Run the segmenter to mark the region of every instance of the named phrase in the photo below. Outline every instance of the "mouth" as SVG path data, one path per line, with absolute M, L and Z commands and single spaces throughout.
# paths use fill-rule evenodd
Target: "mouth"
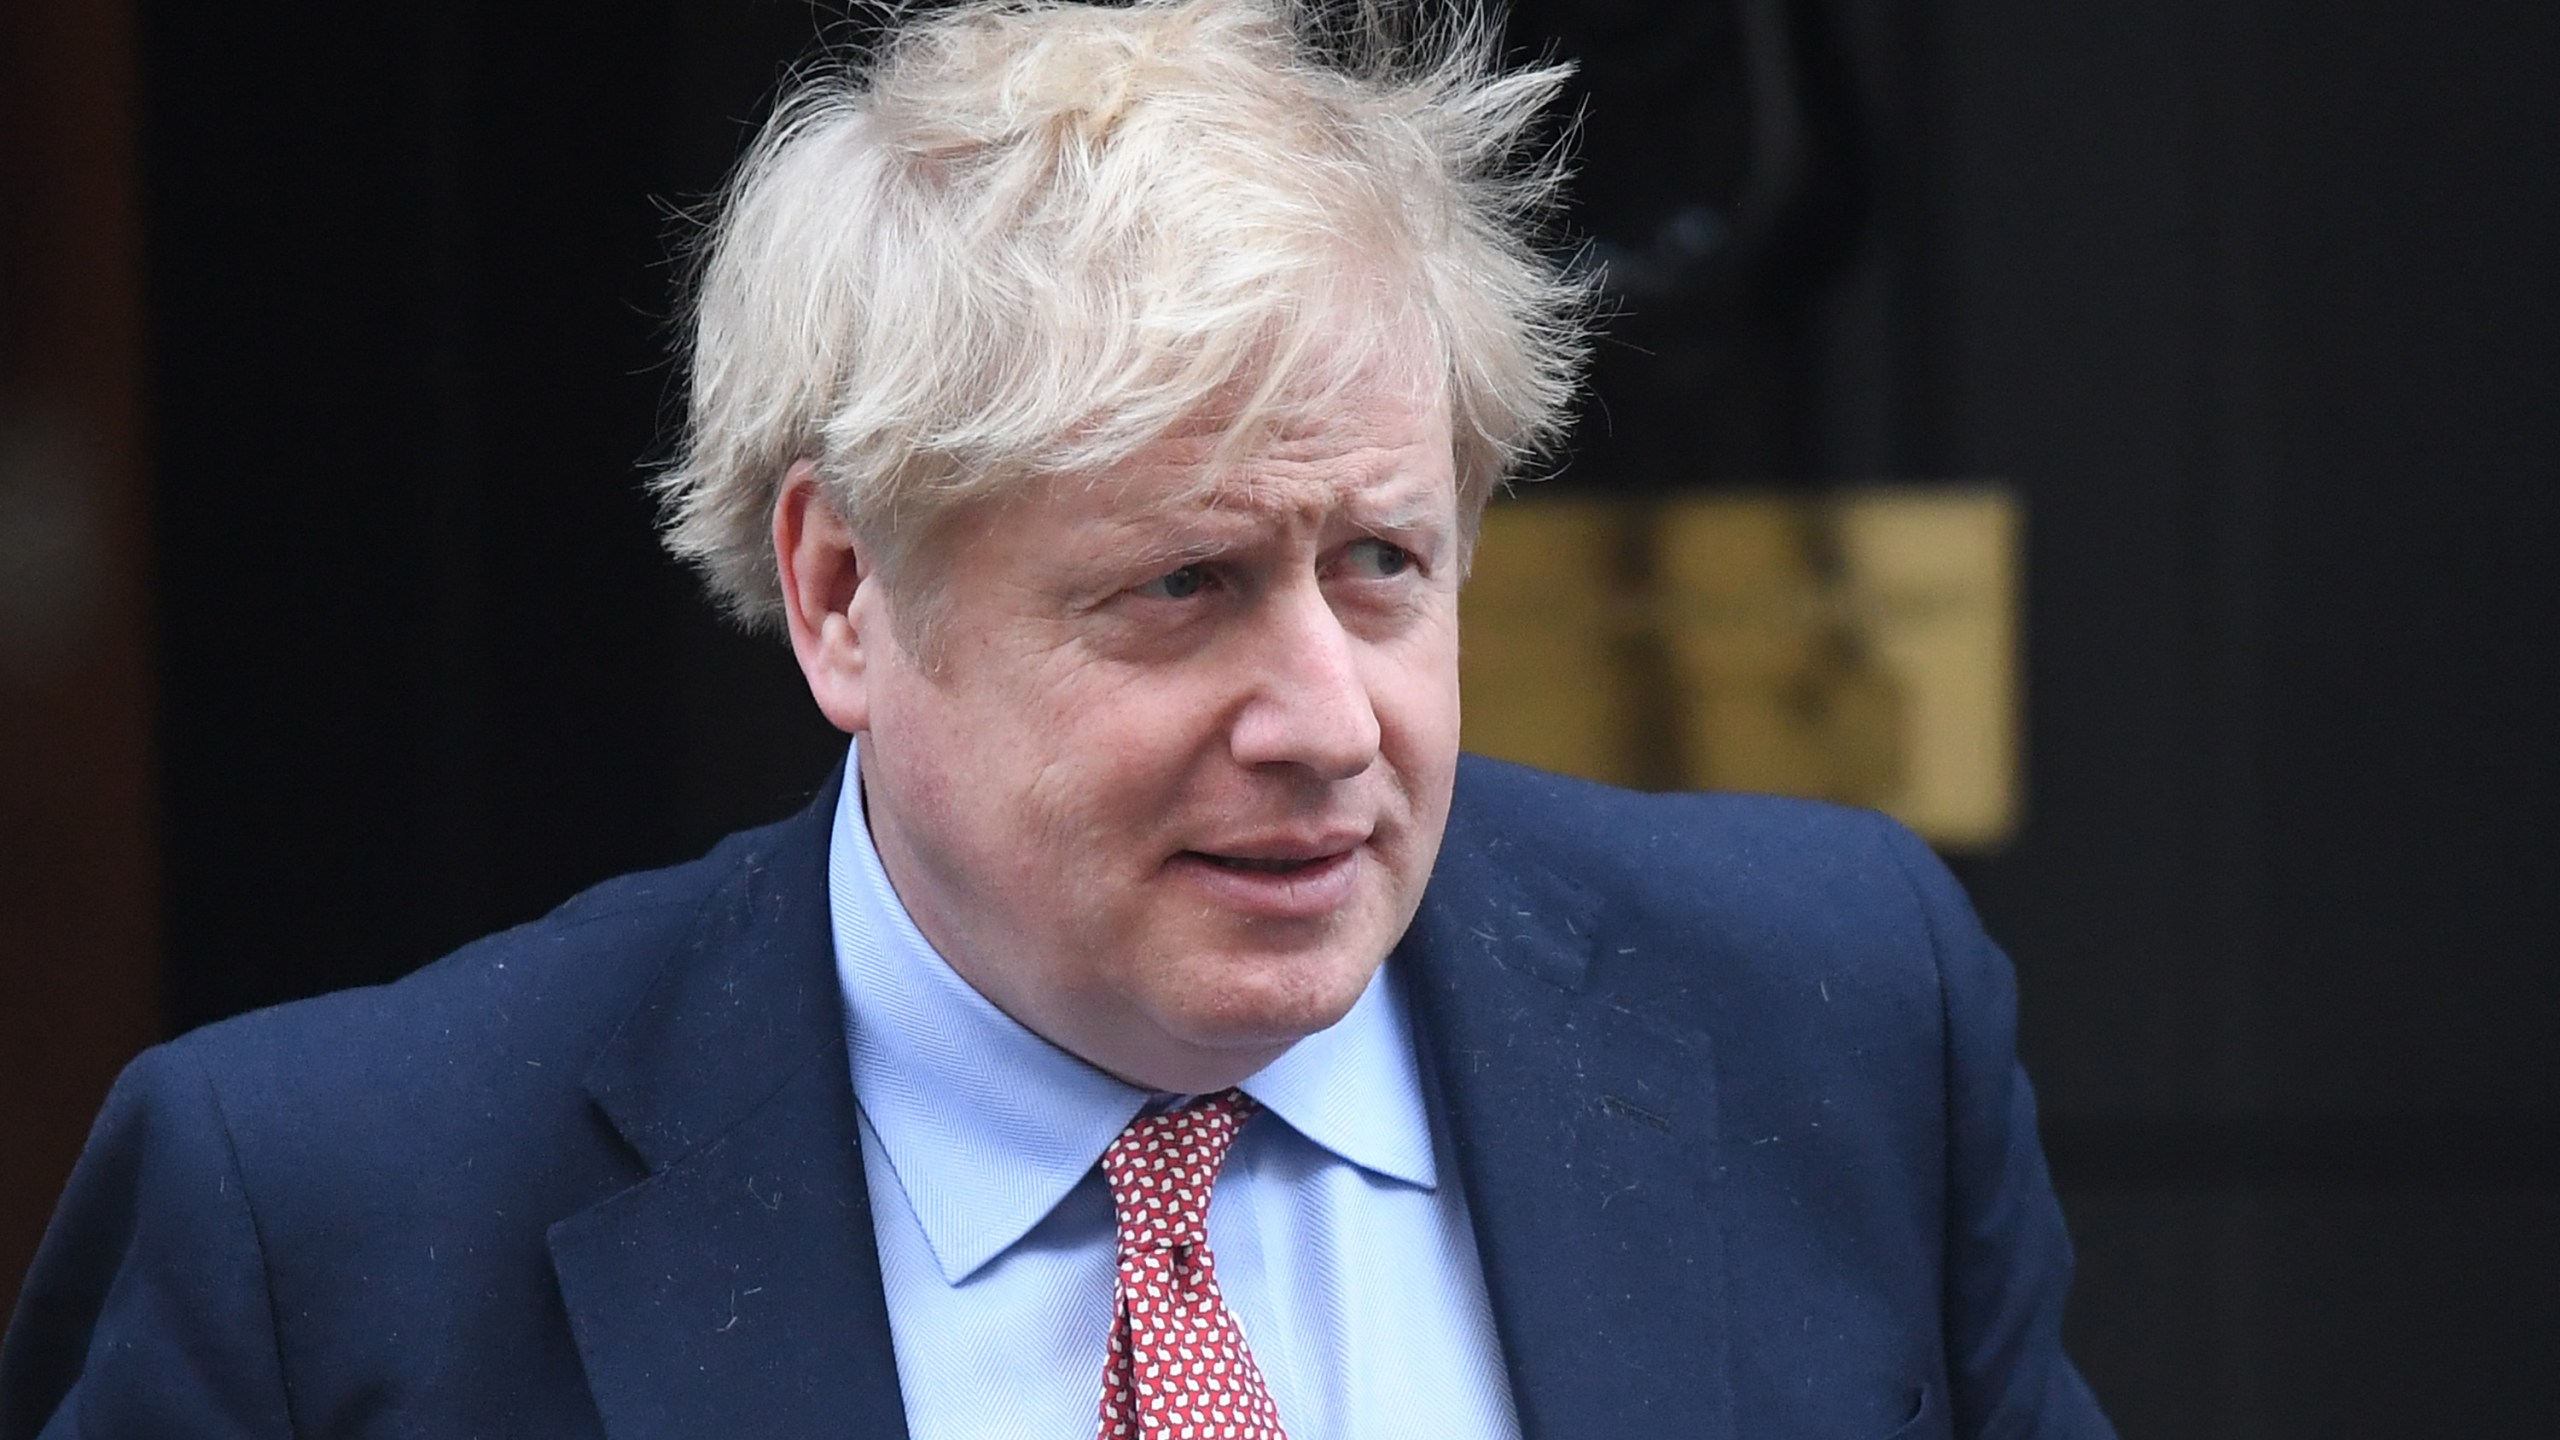
M 1174 871 L 1188 876 L 1214 904 L 1241 915 L 1268 920 L 1325 918 L 1336 914 L 1358 894 L 1366 835 L 1328 836 L 1299 840 L 1236 844 L 1181 851 L 1174 858 Z
M 1374 837 L 1371 829 L 1329 825 L 1321 829 L 1228 836 L 1210 844 L 1180 852 L 1183 859 L 1245 874 L 1288 875 L 1325 867 L 1363 848 Z
M 1321 865 L 1335 857 L 1331 855 L 1308 857 L 1266 857 L 1229 855 L 1192 851 L 1185 855 L 1220 868 L 1253 873 L 1283 875 L 1299 873 Z

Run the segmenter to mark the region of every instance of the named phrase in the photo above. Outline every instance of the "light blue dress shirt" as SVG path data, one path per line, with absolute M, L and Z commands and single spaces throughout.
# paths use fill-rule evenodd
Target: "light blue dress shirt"
M 1096 1164 L 1110 1141 L 1156 1097 L 1099 1071 L 1020 1026 L 975 992 L 923 938 L 889 884 L 863 820 L 856 753 L 834 824 L 828 881 L 866 1172 L 904 1403 L 913 1440 L 979 1440 L 1014 1436 L 1080 1440 L 1095 1435 L 1116 1263 L 1112 1205 Z M 1342 1022 L 1299 1043 L 1242 1085 L 1266 1109 L 1241 1132 L 1213 1194 L 1208 1230 L 1220 1282 L 1293 1440 L 1505 1440 L 1518 1434 L 1463 1197 L 1434 1140 L 1403 998 L 1382 971 Z

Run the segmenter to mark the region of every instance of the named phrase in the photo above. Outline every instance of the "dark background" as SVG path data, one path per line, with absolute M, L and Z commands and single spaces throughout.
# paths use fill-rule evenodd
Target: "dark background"
M 1613 268 L 1623 312 L 1567 487 L 2005 478 L 2027 506 L 2029 815 L 2010 848 L 1960 865 L 2023 976 L 2025 1046 L 2083 1261 L 2071 1341 L 2128 1436 L 2476 1436 L 2560 1434 L 2560 1066 L 2551 810 L 2559 425 L 2559 8 L 2527 4 L 2206 0 L 2061 7 L 2025 0 L 1522 0 L 1513 34 L 1584 63 L 1585 230 Z M 615 871 L 675 859 L 796 803 L 840 752 L 779 646 L 728 633 L 656 550 L 639 479 L 672 414 L 673 217 L 712 191 L 784 71 L 827 23 L 803 0 L 420 0 L 394 5 L 13 0 L 0 34 L 5 421 L 68 436 L 91 508 L 77 644 L 0 655 L 0 971 L 3 1272 L 13 1282 L 106 1081 L 137 1044 L 251 1006 L 396 973 Z

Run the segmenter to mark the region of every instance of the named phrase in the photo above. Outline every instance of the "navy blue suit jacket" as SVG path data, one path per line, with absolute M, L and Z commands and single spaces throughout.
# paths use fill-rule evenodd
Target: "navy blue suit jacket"
M 129 1067 L 98 1122 L 0 1350 L 0 1437 L 886 1437 L 905 1434 L 855 1123 L 825 899 L 831 787 L 796 819 L 733 837 L 693 864 L 619 879 L 399 981 L 232 1019 L 151 1051 Z M 1919 842 L 1876 816 L 1748 796 L 1642 797 L 1470 759 L 1423 909 L 1396 954 L 1465 1187 L 1517 1408 L 1527 1437 L 2089 1437 L 2110 1432 L 2058 1342 L 2070 1255 L 2013 1049 L 2013 978 L 1952 881 Z

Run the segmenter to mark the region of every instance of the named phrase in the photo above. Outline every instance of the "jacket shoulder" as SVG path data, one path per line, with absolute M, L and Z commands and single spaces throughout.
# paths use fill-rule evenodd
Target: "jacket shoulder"
M 637 1177 L 623 1142 L 598 1122 L 585 1085 L 588 1070 L 650 996 L 661 973 L 684 958 L 707 910 L 722 904 L 772 853 L 780 826 L 734 834 L 694 862 L 609 879 L 526 924 L 480 939 L 393 983 L 322 995 L 227 1019 L 180 1037 L 148 1057 L 165 1073 L 193 1075 L 234 1143 L 244 1179 L 277 1201 L 267 1220 L 279 1231 L 340 1225 L 331 1196 L 294 1178 L 335 1171 L 350 1181 L 338 1194 L 422 1195 L 438 1210 L 474 1204 L 511 1212 L 572 1207 Z
M 1643 793 L 1471 756 L 1462 762 L 1449 839 L 1463 866 L 1470 855 L 1490 862 L 1492 869 L 1544 870 L 1640 913 L 1669 908 L 1686 924 L 1705 919 L 1747 926 L 1756 919 L 1783 923 L 1789 933 L 1801 934 L 1808 906 L 1833 909 L 1849 903 L 1852 917 L 1894 923 L 1917 919 L 1928 872 L 1942 870 L 1926 845 L 1899 823 L 1872 811 L 1789 797 L 1723 792 Z
M 1949 1011 L 2006 1005 L 2012 981 L 1951 876 L 1917 836 L 1883 815 L 1825 803 L 1741 793 L 1642 794 L 1471 757 L 1463 768 L 1435 898 L 1463 933 L 1549 933 L 1586 958 L 1566 978 L 1672 1027 L 1719 1036 L 1728 1055 L 1795 1069 L 1814 1055 L 1921 1076 L 1937 1069 Z

